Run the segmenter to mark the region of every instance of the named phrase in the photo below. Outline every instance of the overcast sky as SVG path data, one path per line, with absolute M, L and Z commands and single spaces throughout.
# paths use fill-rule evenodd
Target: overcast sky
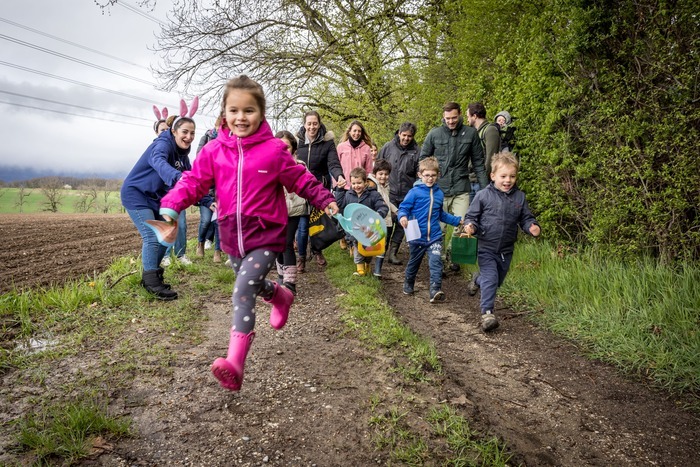
M 155 43 L 155 33 L 161 29 L 158 21 L 165 21 L 171 2 L 159 1 L 155 12 L 139 8 L 136 0 L 119 0 L 122 4 L 103 11 L 91 0 L 3 0 L 0 14 L 0 180 L 3 165 L 62 171 L 93 173 L 116 173 L 125 176 L 155 136 L 151 127 L 155 119 L 151 105 L 167 106 L 172 114 L 178 111 L 180 94 L 157 91 L 155 79 L 147 68 L 159 59 L 149 48 Z M 197 128 L 194 151 L 199 138 L 214 121 L 199 111 L 195 117 Z M 78 108 L 49 101 L 72 104 Z

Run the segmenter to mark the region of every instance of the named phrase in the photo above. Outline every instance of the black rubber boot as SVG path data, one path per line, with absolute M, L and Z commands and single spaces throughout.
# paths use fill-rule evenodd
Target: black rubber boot
M 147 291 L 155 296 L 157 299 L 167 301 L 178 299 L 178 295 L 176 292 L 166 288 L 158 274 L 158 270 L 153 270 L 151 271 L 143 271 L 142 276 L 142 284 Z
M 397 254 L 398 256 L 398 251 L 400 247 L 400 244 L 393 242 L 391 242 L 389 251 L 388 260 L 389 263 L 395 265 L 403 265 L 402 261 L 398 259 Z
M 375 259 L 374 269 L 373 274 L 375 277 L 380 278 L 382 277 L 382 272 L 381 274 L 384 258 L 384 256 L 377 256 Z
M 171 285 L 164 282 L 164 269 L 159 267 L 157 270 L 158 274 L 158 276 L 163 286 L 168 289 L 171 289 Z

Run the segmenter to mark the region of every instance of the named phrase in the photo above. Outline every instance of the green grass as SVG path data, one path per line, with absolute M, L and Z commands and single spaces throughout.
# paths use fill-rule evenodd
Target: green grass
M 72 402 L 67 405 L 55 405 L 45 408 L 42 412 L 29 414 L 18 422 L 19 430 L 17 440 L 22 450 L 30 451 L 35 455 L 34 465 L 52 465 L 60 459 L 65 464 L 69 465 L 89 455 L 94 443 L 98 447 L 100 443 L 95 443 L 96 437 L 100 435 L 115 439 L 129 435 L 131 431 L 129 420 L 122 418 L 110 416 L 104 407 L 93 401 Z
M 106 414 L 106 408 L 94 401 L 107 401 L 114 390 L 129 387 L 138 374 L 168 374 L 172 371 L 177 347 L 181 342 L 196 343 L 202 340 L 202 323 L 207 318 L 198 305 L 215 290 L 225 297 L 229 295 L 233 272 L 229 268 L 214 267 L 210 260 L 196 261 L 192 266 L 183 266 L 177 263 L 167 269 L 165 277 L 176 289 L 184 285 L 183 280 L 201 284 L 201 293 L 194 287 L 190 287 L 191 292 L 172 302 L 162 302 L 154 299 L 139 285 L 141 265 L 139 259 L 123 258 L 118 260 L 104 273 L 94 277 L 71 281 L 61 286 L 9 292 L 0 296 L 0 374 L 13 370 L 17 372 L 17 384 L 41 389 L 31 400 L 32 409 L 17 424 L 19 446 L 36 458 L 38 464 L 70 464 L 85 456 L 94 435 L 105 434 L 112 437 L 128 435 L 128 419 L 113 419 Z M 51 369 L 59 359 L 76 358 L 86 351 L 92 356 L 65 378 L 55 375 Z M 26 351 L 27 344 L 41 340 L 48 344 L 44 350 L 33 352 Z M 180 269 L 186 269 L 188 274 L 176 274 Z M 84 402 L 73 403 L 77 399 Z
M 441 373 L 442 369 L 434 344 L 421 336 L 416 334 L 398 319 L 389 305 L 380 296 L 380 282 L 372 276 L 360 277 L 352 275 L 355 267 L 351 259 L 347 257 L 347 253 L 336 245 L 324 251 L 329 259 L 326 273 L 332 284 L 344 292 L 338 299 L 338 304 L 345 310 L 342 319 L 349 329 L 355 332 L 370 347 L 380 347 L 398 352 L 401 358 L 397 359 L 398 365 L 396 370 L 411 380 L 418 381 L 429 380 L 431 372 Z
M 381 296 L 381 284 L 374 276 L 359 277 L 352 274 L 356 267 L 344 251 L 335 245 L 324 251 L 328 261 L 326 273 L 331 283 L 342 292 L 337 301 L 344 312 L 341 318 L 350 332 L 354 333 L 370 348 L 383 348 L 389 350 L 396 365 L 395 371 L 403 376 L 406 381 L 415 384 L 434 384 L 430 374 L 440 374 L 442 369 L 436 349 L 432 342 L 415 333 L 400 321 L 392 309 Z M 508 460 L 504 445 L 495 439 L 486 439 L 476 432 L 468 431 L 440 430 L 436 427 L 431 435 L 422 434 L 416 425 L 436 414 L 449 413 L 449 424 L 467 426 L 467 422 L 443 406 L 431 408 L 414 401 L 408 392 L 395 395 L 409 408 L 385 407 L 379 396 L 373 396 L 369 402 L 370 417 L 369 425 L 373 430 L 373 441 L 377 449 L 389 451 L 392 462 L 408 465 L 424 465 L 439 458 L 444 460 L 444 465 L 486 465 L 495 466 L 506 465 Z M 446 453 L 435 447 L 435 438 L 460 445 Z M 444 414 L 441 422 L 448 418 Z M 469 448 L 458 449 L 461 445 Z
M 25 189 L 25 194 L 30 193 L 24 200 L 21 212 L 29 214 L 45 212 L 47 199 L 39 188 L 34 188 L 30 189 Z M 0 188 L 0 214 L 15 213 L 20 213 L 20 209 L 17 205 L 19 198 L 19 188 Z M 58 211 L 60 213 L 76 213 L 80 212 L 76 207 L 76 203 L 80 200 L 83 190 L 60 190 L 62 197 Z M 121 212 L 121 203 L 118 191 L 113 191 L 109 193 L 108 202 L 111 207 L 110 212 L 115 213 Z M 104 203 L 104 191 L 97 191 L 98 195 L 97 202 L 98 210 L 90 210 L 91 213 L 102 212 L 101 207 Z
M 533 318 L 554 332 L 579 343 L 594 358 L 617 365 L 620 369 L 638 374 L 671 391 L 688 392 L 700 395 L 700 285 L 700 270 L 695 266 L 680 266 L 675 268 L 661 265 L 650 259 L 638 259 L 623 263 L 606 258 L 591 252 L 577 253 L 559 252 L 553 246 L 540 242 L 524 241 L 519 243 L 510 272 L 500 293 L 508 305 L 517 309 L 535 311 Z
M 428 420 L 431 424 L 435 435 L 446 439 L 446 443 L 452 454 L 447 465 L 452 466 L 473 466 L 477 465 L 488 466 L 506 466 L 512 456 L 506 452 L 505 446 L 495 437 L 485 440 L 477 433 L 472 431 L 466 419 L 456 414 L 454 410 L 445 404 L 431 410 Z

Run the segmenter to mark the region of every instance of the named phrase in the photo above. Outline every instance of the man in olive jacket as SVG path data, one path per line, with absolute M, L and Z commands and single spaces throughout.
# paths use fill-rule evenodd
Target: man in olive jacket
M 437 158 L 440 168 L 440 176 L 438 184 L 445 194 L 443 210 L 452 214 L 463 218 L 468 210 L 471 185 L 469 176 L 471 164 L 481 188 L 485 188 L 488 184 L 483 147 L 477 132 L 474 128 L 464 124 L 460 105 L 455 102 L 447 102 L 443 108 L 443 125 L 433 128 L 428 134 L 422 146 L 420 159 L 432 156 Z M 459 270 L 459 266 L 451 263 L 449 268 L 455 271 Z M 443 250 L 447 255 L 451 245 L 447 244 Z M 444 234 L 445 225 L 441 224 Z

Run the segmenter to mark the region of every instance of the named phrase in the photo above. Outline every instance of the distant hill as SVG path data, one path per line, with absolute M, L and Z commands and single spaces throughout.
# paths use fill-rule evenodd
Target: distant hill
M 47 177 L 61 177 L 81 179 L 117 179 L 122 180 L 126 177 L 127 173 L 117 172 L 104 172 L 100 173 L 92 172 L 82 172 L 74 170 L 38 169 L 24 167 L 8 166 L 4 166 L 0 165 L 0 182 L 4 182 L 4 184 L 10 184 L 13 182 L 23 181 Z

